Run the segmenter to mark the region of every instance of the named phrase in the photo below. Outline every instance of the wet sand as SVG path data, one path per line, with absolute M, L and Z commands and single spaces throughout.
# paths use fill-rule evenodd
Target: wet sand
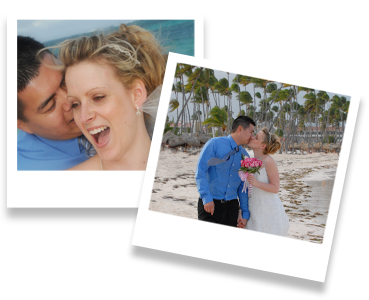
M 290 221 L 290 226 L 288 237 L 322 244 L 327 219 L 335 172 L 339 156 L 335 154 L 314 153 L 305 155 L 277 154 L 272 155 L 277 164 L 280 175 L 280 190 L 278 194 L 284 206 Z M 188 218 L 197 219 L 197 203 L 199 195 L 197 191 L 195 179 L 195 171 L 200 150 L 194 149 L 187 151 L 164 148 L 160 153 L 149 209 L 155 211 L 161 212 Z M 251 157 L 253 155 L 252 151 L 248 151 Z

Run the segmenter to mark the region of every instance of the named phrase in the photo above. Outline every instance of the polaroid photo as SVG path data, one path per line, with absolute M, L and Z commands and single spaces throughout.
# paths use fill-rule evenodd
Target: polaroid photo
M 359 96 L 354 94 L 352 87 L 329 79 L 325 82 L 318 82 L 305 70 L 291 74 L 290 69 L 276 70 L 260 66 L 259 60 L 249 61 L 244 65 L 227 61 L 212 61 L 170 53 L 167 66 L 149 161 L 145 176 L 132 245 L 224 263 L 256 269 L 317 281 L 324 282 L 335 228 L 359 103 Z
M 7 139 L 8 157 L 7 174 L 9 193 L 7 207 L 120 207 L 137 208 L 143 182 L 144 171 L 112 171 L 95 173 L 87 171 L 67 172 L 56 170 L 38 171 L 30 169 L 26 171 L 18 168 L 17 147 L 17 137 L 19 133 L 14 122 L 17 114 L 15 78 L 17 78 L 16 52 L 9 50 L 8 71 L 8 78 L 14 78 L 8 82 L 8 132 Z M 60 19 L 60 10 L 58 15 L 49 14 L 46 20 L 41 13 L 32 15 L 32 19 L 27 15 L 17 14 L 9 17 L 9 24 L 8 45 L 13 48 L 17 48 L 17 35 L 29 36 L 42 43 L 47 47 L 57 45 L 65 40 L 94 34 L 117 31 L 120 24 L 136 25 L 151 32 L 166 52 L 172 51 L 188 55 L 194 55 L 202 52 L 201 45 L 201 33 L 198 26 L 202 21 L 195 23 L 194 15 L 187 14 L 188 19 L 182 15 L 175 19 L 169 19 L 159 15 L 163 19 L 153 20 L 132 16 L 123 20 L 117 19 L 84 20 L 76 18 L 69 20 Z M 195 47 L 195 35 L 198 40 Z M 76 6 L 74 12 L 79 11 Z M 49 103 L 50 108 L 53 103 Z M 44 164 L 45 169 L 48 164 Z

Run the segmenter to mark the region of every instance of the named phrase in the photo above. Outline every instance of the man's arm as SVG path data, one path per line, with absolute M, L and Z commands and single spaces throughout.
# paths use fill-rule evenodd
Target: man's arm
M 209 213 L 213 214 L 214 210 L 214 204 L 212 196 L 209 189 L 208 172 L 209 167 L 207 163 L 210 158 L 215 157 L 215 149 L 213 140 L 209 140 L 204 146 L 200 154 L 197 166 L 195 175 L 197 187 L 198 191 L 203 202 L 205 211 L 209 212 Z
M 246 225 L 248 219 L 249 221 L 250 215 L 250 213 L 248 207 L 248 189 L 246 189 L 246 192 L 242 192 L 243 187 L 245 183 L 242 180 L 238 188 L 238 194 L 240 205 L 241 210 L 242 212 L 238 221 L 238 223 L 239 227 L 243 227 L 243 229 Z M 240 224 L 241 222 L 242 224 L 242 225 Z

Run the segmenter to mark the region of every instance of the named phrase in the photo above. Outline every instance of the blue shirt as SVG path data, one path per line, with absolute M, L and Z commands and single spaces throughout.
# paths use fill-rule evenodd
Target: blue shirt
M 67 140 L 58 141 L 45 139 L 36 135 L 29 134 L 19 129 L 17 136 L 17 170 L 65 170 L 70 168 L 85 161 L 89 158 L 86 154 L 84 148 L 78 144 L 78 138 Z
M 219 137 L 210 139 L 204 146 L 200 154 L 195 176 L 196 178 L 197 188 L 204 205 L 216 199 L 230 200 L 239 198 L 240 205 L 242 212 L 242 217 L 247 220 L 251 217 L 248 208 L 248 193 L 242 192 L 244 182 L 242 182 L 238 174 L 238 172 L 241 166 L 242 154 L 249 157 L 247 151 L 241 146 L 239 146 L 239 151 L 234 154 L 225 162 L 210 167 L 206 164 L 210 158 L 215 157 L 221 159 L 233 149 L 238 146 L 230 135 L 226 137 Z

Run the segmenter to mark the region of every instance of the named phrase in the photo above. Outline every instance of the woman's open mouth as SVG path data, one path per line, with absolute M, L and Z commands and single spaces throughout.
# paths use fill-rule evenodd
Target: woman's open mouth
M 97 147 L 104 147 L 107 143 L 109 139 L 110 133 L 110 127 L 104 126 L 100 126 L 102 127 L 99 127 L 89 131 L 89 132 L 95 141 Z

